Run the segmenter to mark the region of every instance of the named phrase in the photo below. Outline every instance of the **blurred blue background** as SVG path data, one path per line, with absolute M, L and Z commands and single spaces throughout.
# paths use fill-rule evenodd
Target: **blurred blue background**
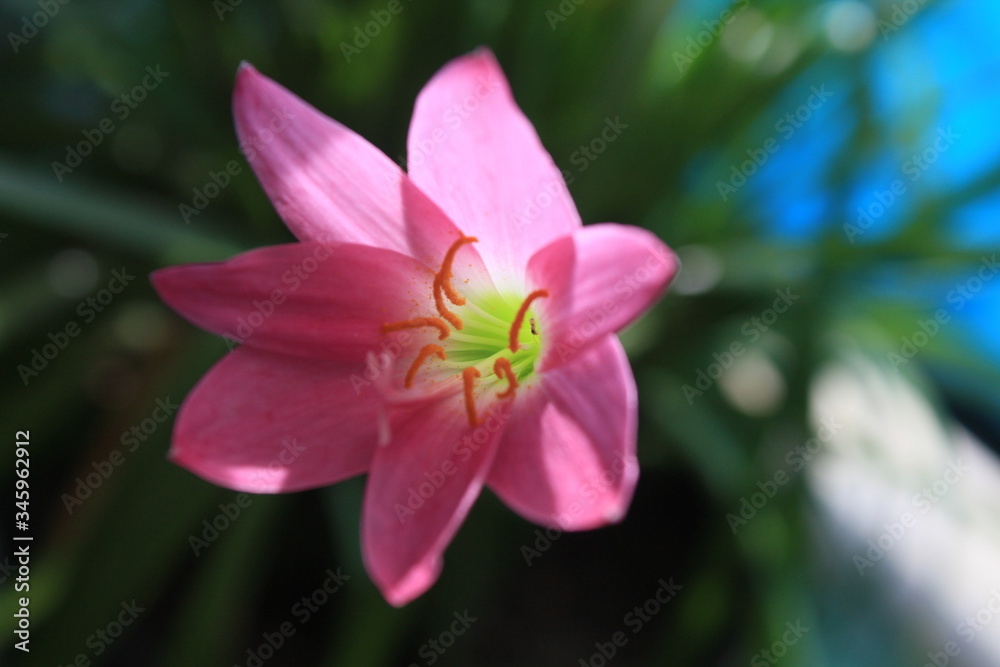
M 31 654 L 14 649 L 18 599 L 11 516 L 0 525 L 0 601 L 4 664 L 186 665 L 997 665 L 1000 659 L 1000 467 L 996 462 L 999 422 L 1000 214 L 1000 4 L 983 0 L 678 1 L 658 0 L 401 0 L 395 15 L 385 2 L 8 1 L 2 6 L 0 164 L 0 336 L 5 447 L 3 498 L 14 496 L 14 432 L 31 430 Z M 623 335 L 639 383 L 641 480 L 625 522 L 592 533 L 546 535 L 485 492 L 448 551 L 443 577 L 429 593 L 400 611 L 385 604 L 359 561 L 358 524 L 363 480 L 286 496 L 244 496 L 213 486 L 165 461 L 173 418 L 159 419 L 227 349 L 225 343 L 184 323 L 157 300 L 146 278 L 151 270 L 178 263 L 224 259 L 246 249 L 291 240 L 238 150 L 229 107 L 233 75 L 243 59 L 404 163 L 406 129 L 416 93 L 442 64 L 483 44 L 494 50 L 521 105 L 569 182 L 584 221 L 637 224 L 652 230 L 679 253 L 684 267 L 665 300 Z M 610 117 L 628 125 L 601 153 L 579 159 Z M 655 597 L 670 582 L 682 587 L 667 603 Z M 350 578 L 328 593 L 337 569 Z

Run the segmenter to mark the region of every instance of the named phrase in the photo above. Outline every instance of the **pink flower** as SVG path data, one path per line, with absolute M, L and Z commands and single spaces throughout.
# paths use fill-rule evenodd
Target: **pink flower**
M 484 484 L 521 516 L 544 525 L 579 531 L 621 520 L 630 502 L 639 472 L 635 455 L 637 398 L 632 372 L 615 333 L 652 305 L 677 270 L 674 255 L 653 234 L 634 227 L 606 223 L 583 227 L 562 176 L 513 99 L 507 83 L 491 52 L 482 49 L 445 65 L 418 96 L 408 138 L 409 174 L 364 139 L 322 114 L 246 64 L 239 69 L 234 94 L 234 114 L 241 145 L 267 194 L 299 242 L 254 250 L 222 263 L 171 267 L 154 273 L 153 283 L 164 300 L 191 322 L 241 344 L 211 369 L 186 399 L 177 418 L 170 457 L 209 482 L 248 492 L 287 492 L 328 485 L 367 472 L 361 530 L 365 565 L 390 604 L 403 605 L 422 594 L 439 576 L 442 555 Z

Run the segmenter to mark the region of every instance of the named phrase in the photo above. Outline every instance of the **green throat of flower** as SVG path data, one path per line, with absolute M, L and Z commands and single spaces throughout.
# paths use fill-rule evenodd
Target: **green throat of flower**
M 447 251 L 441 267 L 435 275 L 432 288 L 437 317 L 423 317 L 381 325 L 383 333 L 418 328 L 432 327 L 438 330 L 440 344 L 426 344 L 418 352 L 404 378 L 404 387 L 412 387 L 423 365 L 432 357 L 436 357 L 445 368 L 461 374 L 467 415 L 471 427 L 479 423 L 475 402 L 477 381 L 496 389 L 498 398 L 512 400 L 518 387 L 524 384 L 533 376 L 542 344 L 542 331 L 532 308 L 535 299 L 549 297 L 548 290 L 537 290 L 522 298 L 494 293 L 488 295 L 466 298 L 452 286 L 452 265 L 455 255 L 462 246 L 477 241 L 475 237 L 461 236 Z

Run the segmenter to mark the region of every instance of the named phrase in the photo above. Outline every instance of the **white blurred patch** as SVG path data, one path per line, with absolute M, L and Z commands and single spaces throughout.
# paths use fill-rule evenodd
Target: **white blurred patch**
M 810 411 L 814 425 L 831 416 L 842 425 L 825 450 L 809 468 L 809 484 L 840 542 L 860 585 L 874 585 L 873 580 L 887 578 L 900 586 L 900 599 L 921 601 L 921 606 L 902 609 L 907 613 L 927 612 L 938 626 L 940 647 L 932 650 L 944 651 L 945 642 L 952 641 L 961 655 L 952 662 L 963 665 L 1000 664 L 1000 598 L 995 602 L 997 619 L 988 607 L 995 591 L 1000 591 L 1000 463 L 986 447 L 958 425 L 938 416 L 926 398 L 905 378 L 860 356 L 829 366 L 816 377 L 811 390 Z
M 846 52 L 856 52 L 865 49 L 872 43 L 876 33 L 876 15 L 868 5 L 857 0 L 839 0 L 829 3 L 824 9 L 822 24 L 826 38 L 833 48 Z
M 756 348 L 750 348 L 746 353 L 736 359 L 731 369 L 719 379 L 719 386 L 725 398 L 737 409 L 750 416 L 758 417 L 773 414 L 782 405 L 786 392 L 786 383 L 778 368 L 768 355 Z
M 724 264 L 718 253 L 710 247 L 699 245 L 687 245 L 676 250 L 680 263 L 680 270 L 670 287 L 671 292 L 684 295 L 693 295 L 708 292 L 716 286 L 724 274 Z
M 735 60 L 750 64 L 755 64 L 767 53 L 775 36 L 775 26 L 769 21 L 764 13 L 753 8 L 749 8 L 736 15 L 731 25 L 722 33 L 720 44 L 724 51 Z

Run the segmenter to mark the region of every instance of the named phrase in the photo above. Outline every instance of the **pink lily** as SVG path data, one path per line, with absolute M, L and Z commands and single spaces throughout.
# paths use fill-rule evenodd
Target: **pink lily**
M 360 137 L 244 63 L 237 74 L 233 111 L 242 146 L 270 200 L 300 242 L 249 251 L 226 262 L 166 268 L 153 274 L 153 283 L 164 301 L 196 325 L 241 343 L 209 371 L 185 400 L 174 429 L 171 459 L 211 482 L 248 492 L 287 492 L 324 486 L 367 472 L 361 531 L 365 567 L 388 601 L 400 607 L 426 591 L 439 576 L 443 552 L 485 484 L 525 519 L 564 530 L 582 530 L 620 521 L 630 502 L 639 472 L 635 455 L 637 400 L 631 368 L 615 333 L 652 305 L 677 270 L 674 254 L 652 234 L 639 228 L 614 224 L 582 225 L 563 178 L 517 105 L 492 53 L 480 50 L 450 62 L 432 78 L 417 99 L 408 137 L 409 174 Z

